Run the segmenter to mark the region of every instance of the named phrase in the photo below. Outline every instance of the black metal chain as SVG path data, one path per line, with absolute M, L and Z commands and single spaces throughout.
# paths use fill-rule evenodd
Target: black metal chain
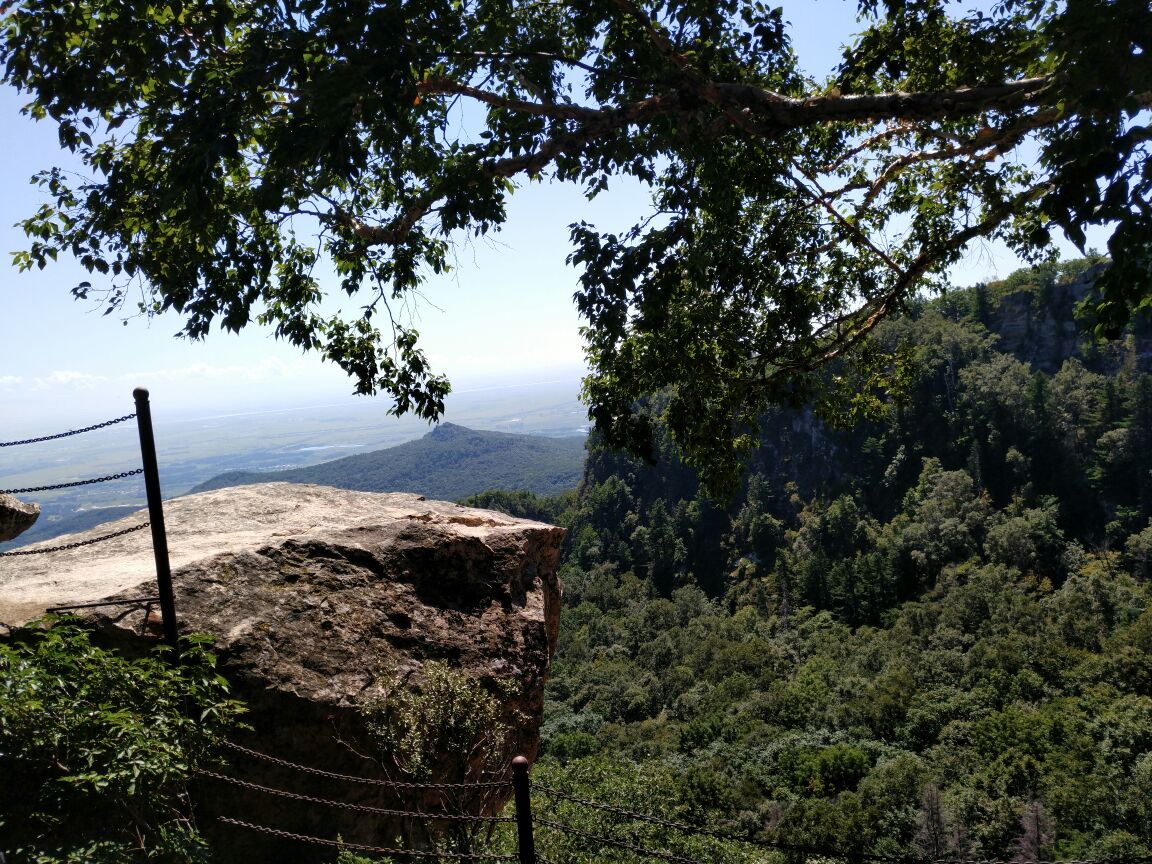
M 691 835 L 698 835 L 724 841 L 737 842 L 784 851 L 804 852 L 834 858 L 880 862 L 891 864 L 1014 864 L 1002 859 L 954 859 L 950 858 L 934 859 L 877 855 L 861 852 L 838 850 L 743 837 L 688 825 L 629 810 L 616 806 L 581 798 L 541 784 L 532 784 L 532 790 L 554 798 L 565 800 L 594 809 L 615 814 L 633 820 L 669 828 Z M 1094 859 L 1061 859 L 1036 861 L 1028 864 L 1118 864 L 1118 859 L 1098 858 Z M 1135 858 L 1123 858 L 1123 864 L 1152 864 L 1152 856 L 1142 856 Z M 536 820 L 559 830 L 559 823 L 551 823 L 543 819 Z M 578 834 L 578 829 L 571 829 L 569 825 L 566 829 Z
M 44 442 L 85 433 L 116 424 L 133 418 L 137 415 L 133 413 L 114 419 L 110 420 L 87 427 L 47 436 L 35 438 L 5 442 L 0 442 L 0 448 Z
M 434 814 L 397 810 L 319 798 L 264 786 L 214 772 L 201 769 L 196 773 L 243 788 L 296 800 L 360 812 L 389 816 L 416 817 L 429 819 L 494 823 L 513 823 L 517 820 L 512 817 L 499 817 L 458 814 Z
M 30 550 L 18 550 L 0 553 L 0 558 L 44 554 L 68 550 L 99 543 L 138 531 L 148 527 L 151 522 L 147 522 L 115 532 L 90 539 L 56 546 Z
M 68 612 L 69 610 L 98 608 L 116 606 L 133 606 L 144 605 L 149 606 L 160 601 L 160 597 L 138 597 L 120 600 L 102 601 L 91 603 L 65 605 L 48 607 L 46 611 L 50 613 Z
M 497 855 L 481 853 L 466 853 L 403 849 L 372 846 L 344 841 L 319 838 L 246 822 L 239 820 L 221 816 L 219 821 L 287 839 L 384 855 L 432 858 L 450 858 L 459 860 L 482 861 L 518 861 L 518 855 Z
M 558 831 L 602 844 L 612 846 L 630 851 L 643 856 L 671 862 L 675 864 L 700 864 L 693 859 L 667 852 L 658 851 L 611 837 L 586 832 L 568 825 L 537 817 L 534 821 Z
M 0 490 L 0 494 L 22 494 L 34 492 L 55 490 L 94 484 L 122 479 L 143 473 L 143 467 L 134 470 L 96 478 L 45 486 L 14 489 Z
M 722 840 L 740 840 L 744 839 L 703 828 L 700 828 L 650 815 L 628 810 L 622 807 L 584 799 L 542 784 L 532 783 L 532 791 L 594 809 L 619 815 L 630 819 L 673 829 L 685 833 L 700 834 Z
M 464 790 L 494 788 L 511 788 L 511 782 L 441 783 L 416 783 L 360 777 L 336 773 L 294 763 L 247 748 L 225 739 L 222 744 L 232 749 L 250 756 L 299 771 L 349 782 L 412 790 Z
M 791 844 L 777 841 L 759 840 L 749 837 L 743 837 L 685 824 L 607 804 L 577 797 L 557 789 L 539 784 L 533 784 L 532 789 L 545 795 L 630 819 L 672 829 L 685 834 L 702 836 L 724 841 L 745 843 L 765 848 L 787 851 L 807 852 L 818 855 L 864 861 L 881 862 L 888 864 L 923 864 L 922 859 L 879 855 L 861 852 L 848 852 Z M 1063 864 L 1085 864 L 1085 862 L 1063 862 Z M 961 864 L 961 862 L 949 862 L 949 864 Z

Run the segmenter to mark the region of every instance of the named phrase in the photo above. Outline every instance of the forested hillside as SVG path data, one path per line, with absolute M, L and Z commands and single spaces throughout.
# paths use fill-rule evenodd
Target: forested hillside
M 780 410 L 770 415 L 745 483 L 730 503 L 704 498 L 692 472 L 677 467 L 665 440 L 658 468 L 594 446 L 576 503 L 507 500 L 519 513 L 561 519 L 570 529 L 560 643 L 550 687 L 542 770 L 553 782 L 715 828 L 826 847 L 881 853 L 1000 858 L 1132 856 L 1152 854 L 1152 611 L 1152 387 L 1144 321 L 1119 342 L 1101 347 L 1076 339 L 1073 316 L 1087 261 L 1020 272 L 1001 283 L 955 292 L 886 324 L 879 338 L 909 352 L 907 396 L 852 430 L 830 429 L 809 413 Z
M 243 471 L 228 472 L 207 480 L 189 491 L 195 493 L 231 486 L 279 481 L 328 485 L 356 491 L 377 492 L 411 492 L 442 500 L 455 500 L 488 488 L 523 489 L 542 495 L 555 495 L 574 488 L 579 481 L 584 457 L 584 437 L 576 436 L 558 438 L 475 430 L 444 422 L 421 438 L 397 446 L 299 468 L 265 472 Z

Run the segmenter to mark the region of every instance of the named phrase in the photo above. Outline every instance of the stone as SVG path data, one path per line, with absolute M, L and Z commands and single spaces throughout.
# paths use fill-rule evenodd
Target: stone
M 402 676 L 419 682 L 421 667 L 430 660 L 445 660 L 502 697 L 506 721 L 517 729 L 513 749 L 533 759 L 538 747 L 544 684 L 558 628 L 560 589 L 556 575 L 563 530 L 552 526 L 404 494 L 359 493 L 318 486 L 277 483 L 227 488 L 164 502 L 179 629 L 212 635 L 222 671 L 249 706 L 251 730 L 237 742 L 284 760 L 343 774 L 388 778 L 387 770 L 373 758 L 357 705 L 377 684 Z M 145 529 L 90 546 L 40 556 L 0 559 L 0 621 L 16 626 L 52 607 L 155 594 L 151 536 Z M 300 834 L 377 845 L 413 830 L 407 823 L 315 807 L 205 779 L 196 790 L 199 823 L 231 861 L 329 860 L 332 852 L 217 822 L 220 815 Z M 431 812 L 445 805 L 440 796 L 335 782 L 234 752 L 227 773 L 253 783 L 361 805 Z M 155 607 L 115 606 L 78 610 L 110 640 L 135 649 L 158 639 Z M 135 516 L 50 542 L 56 546 L 130 527 L 148 518 L 143 510 Z M 473 804 L 489 814 L 504 804 L 509 789 Z M 439 782 L 458 782 L 461 777 L 441 776 Z
M 1098 343 L 1081 327 L 1079 306 L 1091 293 L 1094 283 L 1104 268 L 1102 263 L 1090 267 L 1067 282 L 1050 285 L 1041 290 L 1022 290 L 1001 297 L 985 323 L 997 337 L 996 348 L 1031 366 L 1032 370 L 1052 375 L 1061 369 L 1066 360 L 1075 357 L 1095 371 L 1114 374 L 1123 366 L 1131 366 L 1140 372 L 1152 371 L 1152 333 L 1146 325 L 1130 326 L 1121 339 Z
M 0 494 L 0 542 L 12 540 L 30 528 L 36 521 L 40 514 L 40 508 L 38 504 L 31 504 L 23 502 L 8 494 Z

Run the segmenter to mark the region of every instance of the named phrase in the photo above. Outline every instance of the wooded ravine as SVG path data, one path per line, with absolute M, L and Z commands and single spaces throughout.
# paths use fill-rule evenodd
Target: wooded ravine
M 881 418 L 847 430 L 829 429 L 807 413 L 780 409 L 769 416 L 744 485 L 730 504 L 705 498 L 692 472 L 675 466 L 667 440 L 657 468 L 592 445 L 583 486 L 575 498 L 546 500 L 495 493 L 472 501 L 566 524 L 570 546 L 562 574 L 565 602 L 538 774 L 589 796 L 744 835 L 875 854 L 1024 860 L 1144 856 L 1152 852 L 1152 522 L 1152 376 L 1147 365 L 1150 327 L 1139 321 L 1119 343 L 1091 344 L 1069 335 L 1088 261 L 1018 272 L 1003 282 L 951 293 L 886 324 L 879 338 L 911 352 L 906 397 L 885 406 Z

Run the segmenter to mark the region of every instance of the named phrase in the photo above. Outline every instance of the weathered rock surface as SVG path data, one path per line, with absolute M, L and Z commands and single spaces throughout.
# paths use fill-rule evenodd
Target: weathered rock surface
M 563 532 L 559 528 L 405 494 L 356 493 L 325 487 L 278 483 L 225 489 L 171 500 L 164 505 L 180 630 L 214 635 L 222 670 L 249 705 L 253 732 L 239 739 L 253 749 L 337 773 L 385 777 L 378 764 L 363 758 L 365 735 L 356 708 L 358 698 L 380 680 L 408 674 L 418 681 L 423 662 L 445 659 L 494 689 L 499 681 L 510 690 L 505 716 L 519 717 L 517 749 L 532 757 L 537 749 L 545 680 L 558 626 L 560 591 L 555 575 Z M 17 625 L 53 606 L 155 594 L 151 537 L 146 529 L 90 546 L 49 554 L 0 559 L 0 621 Z M 331 852 L 220 824 L 212 816 L 222 815 L 299 833 L 385 846 L 405 827 L 342 810 L 328 811 L 207 781 L 201 791 L 200 820 L 235 861 L 331 859 Z M 249 781 L 306 794 L 380 807 L 429 806 L 429 802 L 370 786 L 355 787 L 305 775 L 282 766 L 238 755 L 231 771 Z M 156 638 L 156 610 L 103 607 L 81 611 L 114 639 L 137 642 Z M 140 524 L 148 515 L 141 514 L 45 545 L 74 542 Z
M 23 533 L 35 523 L 40 514 L 40 505 L 23 502 L 11 495 L 5 494 L 0 494 L 0 542 L 11 540 Z
M 1077 307 L 1090 293 L 1104 265 L 1094 265 L 1068 282 L 1048 285 L 1041 290 L 1024 290 L 1003 296 L 984 322 L 998 337 L 997 348 L 1028 364 L 1035 370 L 1055 375 L 1069 358 L 1078 357 L 1094 370 L 1113 374 L 1123 365 L 1130 363 L 1141 372 L 1152 371 L 1152 329 L 1139 316 L 1122 339 L 1097 344 L 1085 333 L 1077 316 Z

